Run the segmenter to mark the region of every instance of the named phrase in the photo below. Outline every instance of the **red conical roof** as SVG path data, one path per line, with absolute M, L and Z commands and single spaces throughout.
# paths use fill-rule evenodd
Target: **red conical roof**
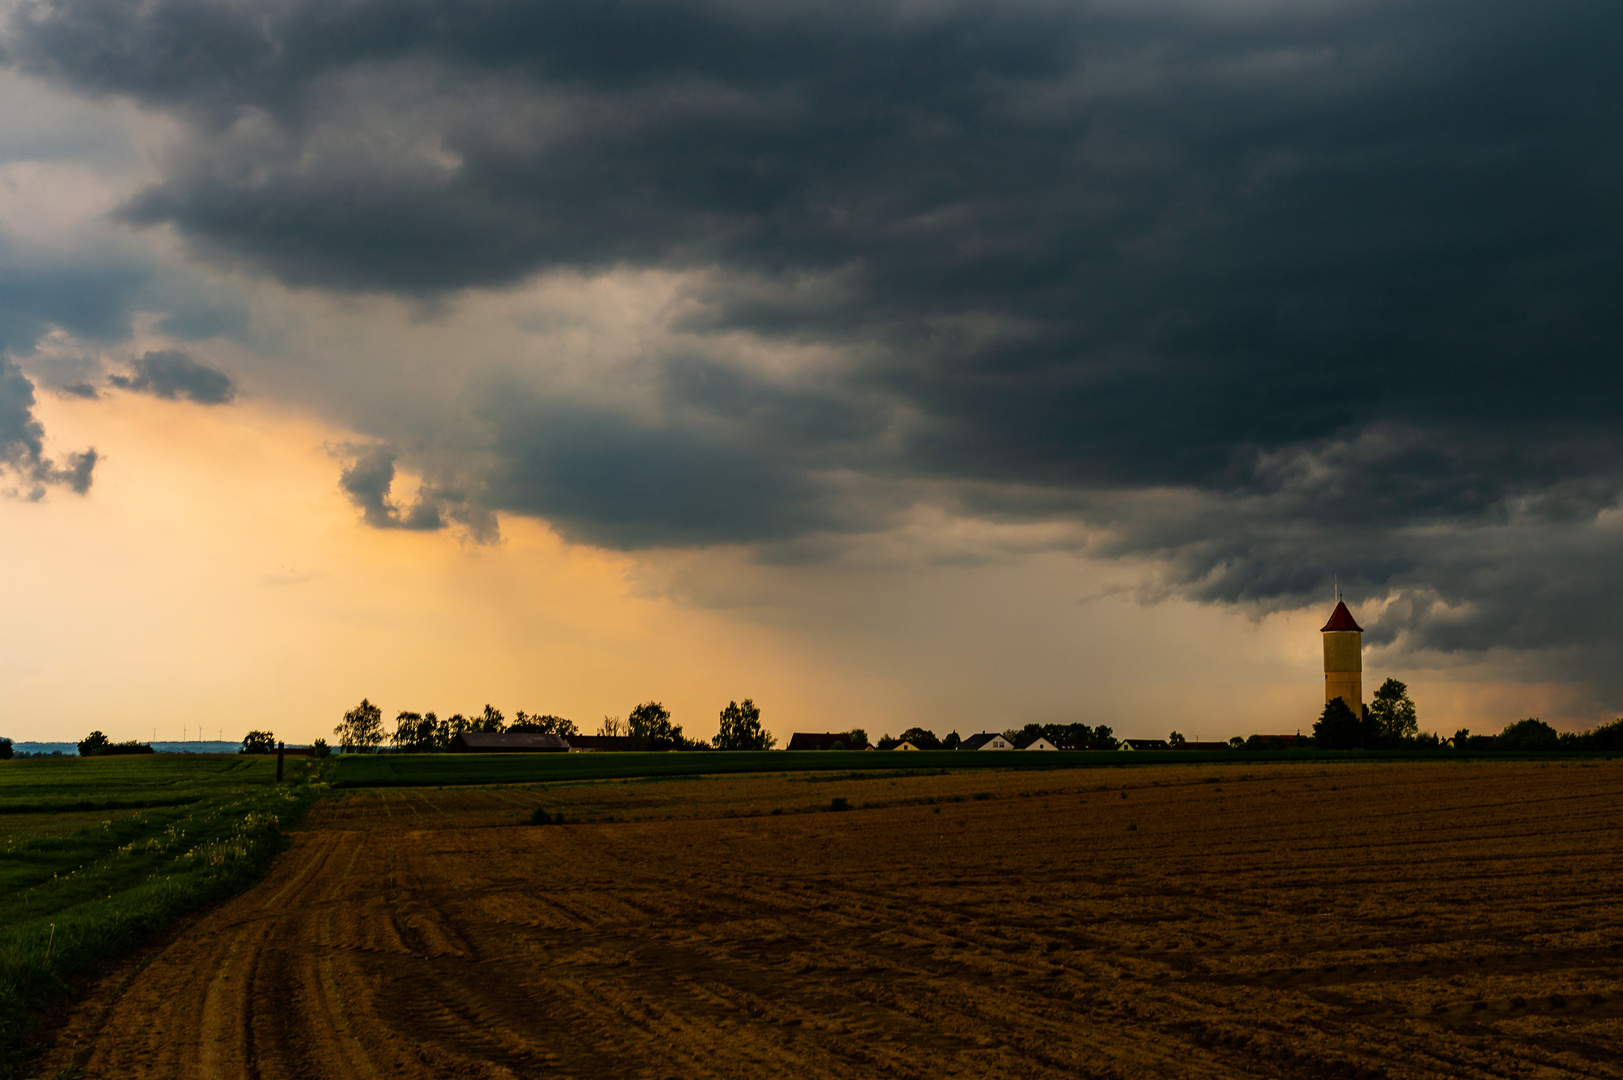
M 1362 628 L 1357 624 L 1344 602 L 1338 601 L 1336 606 L 1327 624 L 1322 628 L 1320 632 L 1343 631 L 1354 631 L 1361 632 Z

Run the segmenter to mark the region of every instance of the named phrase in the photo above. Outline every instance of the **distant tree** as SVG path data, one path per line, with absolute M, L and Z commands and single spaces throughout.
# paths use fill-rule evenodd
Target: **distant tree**
M 245 735 L 239 754 L 268 754 L 276 751 L 275 737 L 271 731 L 251 730 Z
M 865 747 L 869 744 L 868 735 L 864 729 L 852 729 L 846 733 L 846 742 L 849 748 L 860 749 Z
M 359 705 L 345 713 L 342 721 L 333 729 L 342 752 L 372 752 L 384 742 L 381 709 L 364 698 Z
M 1340 696 L 1328 701 L 1314 727 L 1314 735 L 1317 746 L 1330 749 L 1355 749 L 1363 746 L 1363 733 L 1360 719 Z
M 9 738 L 0 737 L 0 760 L 11 760 L 13 757 L 13 741 Z
M 1452 740 L 1453 744 L 1456 749 L 1463 749 L 1467 747 L 1470 737 L 1469 729 L 1463 728 L 1457 730 Z
M 453 715 L 445 722 L 448 738 L 478 730 L 476 722 L 459 713 Z
M 1169 746 L 1174 749 L 1182 748 L 1186 743 L 1185 737 L 1175 730 L 1170 733 L 1168 740 Z
M 1227 742 L 1231 749 L 1244 749 L 1246 742 L 1246 738 L 1239 736 L 1234 736 Z
M 90 733 L 85 739 L 80 741 L 77 746 L 80 756 L 92 756 L 109 745 L 109 739 L 99 730 Z
M 1406 684 L 1394 678 L 1388 678 L 1374 694 L 1369 711 L 1374 736 L 1380 746 L 1395 747 L 1412 740 L 1418 732 L 1416 708 L 1408 693 Z
M 960 747 L 962 740 L 956 730 L 952 730 L 942 741 L 942 749 L 955 750 Z
M 751 699 L 745 699 L 742 703 L 732 702 L 721 710 L 719 720 L 719 732 L 714 744 L 716 750 L 770 750 L 775 744 L 775 738 L 764 730 L 760 722 L 760 711 Z
M 312 744 L 311 748 L 314 756 L 318 759 L 325 758 L 330 755 L 330 747 L 324 739 L 317 738 Z
M 624 737 L 629 734 L 628 727 L 625 721 L 616 716 L 605 715 L 599 727 L 597 734 L 604 737 Z
M 629 732 L 639 750 L 664 750 L 685 748 L 688 742 L 683 735 L 681 727 L 671 723 L 669 711 L 659 702 L 646 702 L 633 709 L 626 720 Z
M 568 719 L 548 714 L 527 714 L 521 710 L 515 714 L 515 721 L 507 728 L 508 732 L 551 734 L 565 737 L 579 733 L 575 724 Z
M 502 712 L 487 704 L 484 708 L 482 715 L 474 721 L 472 730 L 483 733 L 502 733 L 505 728 L 505 719 Z
M 1610 724 L 1599 727 L 1589 733 L 1589 748 L 1600 751 L 1612 751 L 1623 750 L 1623 717 Z
M 427 753 L 442 752 L 448 748 L 449 740 L 448 724 L 439 720 L 434 712 L 419 714 L 413 711 L 403 711 L 397 715 L 395 732 L 390 737 L 391 744 L 404 753 Z
M 910 743 L 920 750 L 932 750 L 941 748 L 941 740 L 930 730 L 915 726 L 902 732 L 899 737 L 901 741 Z
M 1494 743 L 1495 748 L 1522 751 L 1538 751 L 1559 749 L 1559 735 L 1551 726 L 1536 718 L 1531 717 L 1509 724 Z
M 1100 725 L 1093 729 L 1091 740 L 1089 744 L 1090 748 L 1096 750 L 1114 750 L 1118 748 L 1119 742 L 1113 735 L 1113 730 L 1109 726 Z
M 1082 723 L 1044 725 L 1041 730 L 1042 735 L 1060 749 L 1077 750 L 1085 750 L 1091 747 L 1095 732 L 1087 725 Z

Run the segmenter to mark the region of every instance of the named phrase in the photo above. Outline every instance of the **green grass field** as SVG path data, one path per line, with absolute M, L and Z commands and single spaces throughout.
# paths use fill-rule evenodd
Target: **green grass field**
M 28 1011 L 66 990 L 68 980 L 126 954 L 179 916 L 232 893 L 254 881 L 280 844 L 280 829 L 298 818 L 315 795 L 309 760 L 290 760 L 286 784 L 276 786 L 274 757 L 159 755 L 134 757 L 44 759 L 0 762 L 0 1076 L 13 1064 L 29 1028 Z
M 1295 761 L 1451 759 L 1523 757 L 1585 757 L 1593 754 L 1518 754 L 1488 750 L 1463 752 L 1431 750 L 1342 751 L 1309 749 L 1290 750 L 1193 752 L 1175 751 L 1133 752 L 1112 751 L 1056 752 L 924 751 L 727 752 L 345 755 L 337 758 L 331 786 L 342 788 L 548 783 L 638 777 L 716 775 L 733 773 L 818 771 L 1108 768 L 1189 763 L 1242 763 Z

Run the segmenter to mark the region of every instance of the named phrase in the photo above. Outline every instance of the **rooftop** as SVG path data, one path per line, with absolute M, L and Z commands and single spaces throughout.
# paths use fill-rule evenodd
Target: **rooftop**
M 1327 624 L 1322 628 L 1321 632 L 1344 631 L 1353 631 L 1362 632 L 1362 628 L 1357 624 L 1344 602 L 1338 601 L 1334 610 Z

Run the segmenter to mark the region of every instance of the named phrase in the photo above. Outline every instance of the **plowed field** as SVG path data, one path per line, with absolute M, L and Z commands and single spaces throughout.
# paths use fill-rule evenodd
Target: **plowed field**
M 1623 762 L 1167 768 L 926 776 L 775 776 L 500 789 L 369 791 L 319 806 L 266 880 L 95 986 L 58 1026 L 40 1074 L 72 1066 L 105 1078 L 620 1077 L 1390 1076 L 1623 1076 Z M 518 826 L 538 803 L 581 824 Z

